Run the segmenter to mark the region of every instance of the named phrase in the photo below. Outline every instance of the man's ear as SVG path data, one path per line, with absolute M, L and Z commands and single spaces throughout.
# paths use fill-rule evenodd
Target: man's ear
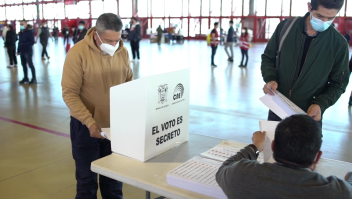
M 308 12 L 311 12 L 312 11 L 312 7 L 310 2 L 307 3 L 308 7 Z
M 271 148 L 273 152 L 274 150 L 274 141 L 276 140 L 273 140 L 271 144 Z
M 316 156 L 314 161 L 313 164 L 317 164 L 319 161 L 322 155 L 322 151 L 319 151 Z

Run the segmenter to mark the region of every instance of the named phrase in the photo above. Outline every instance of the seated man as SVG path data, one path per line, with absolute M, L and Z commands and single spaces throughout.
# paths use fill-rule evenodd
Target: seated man
M 320 125 L 311 117 L 304 115 L 295 115 L 285 119 L 278 124 L 275 133 L 275 139 L 272 143 L 273 156 L 277 163 L 265 163 L 261 164 L 256 160 L 260 151 L 263 151 L 263 147 L 265 139 L 265 132 L 255 132 L 252 139 L 254 144 L 246 147 L 223 163 L 216 175 L 216 180 L 229 199 L 242 198 L 301 198 L 336 198 L 343 199 L 352 198 L 352 186 L 347 181 L 339 179 L 335 176 L 325 177 L 314 171 L 322 153 L 320 149 L 322 142 L 322 133 Z M 352 175 L 346 175 L 346 176 L 351 183 Z

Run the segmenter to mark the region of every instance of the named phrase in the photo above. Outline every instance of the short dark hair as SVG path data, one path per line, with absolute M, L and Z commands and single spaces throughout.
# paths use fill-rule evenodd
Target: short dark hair
M 139 20 L 135 17 L 132 17 L 132 20 L 138 21 Z
M 220 23 L 216 22 L 215 21 L 214 26 L 216 26 Z
M 11 24 L 9 25 L 8 26 L 12 31 L 13 27 Z
M 98 32 L 101 33 L 105 32 L 106 30 L 110 30 L 118 32 L 122 30 L 122 26 L 123 26 L 121 19 L 115 14 L 111 13 L 105 13 L 101 15 L 100 15 L 96 22 L 96 27 L 95 27 Z
M 316 155 L 320 150 L 322 142 L 322 132 L 321 125 L 311 117 L 306 115 L 294 115 L 285 119 L 279 123 L 275 131 L 275 141 L 274 145 L 273 154 L 274 159 L 278 162 L 285 163 L 285 161 L 297 164 L 301 167 L 306 168 L 311 166 L 314 162 Z
M 333 9 L 340 10 L 344 4 L 344 1 L 346 0 L 311 0 L 312 11 L 313 10 L 318 10 L 319 6 L 321 6 L 328 9 Z
M 229 23 L 233 24 L 233 20 L 230 20 Z
M 79 24 L 81 24 L 85 25 L 85 21 L 79 21 Z

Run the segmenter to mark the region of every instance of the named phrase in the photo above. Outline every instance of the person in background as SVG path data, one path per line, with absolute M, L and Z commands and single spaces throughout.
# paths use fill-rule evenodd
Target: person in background
M 228 56 L 228 60 L 229 62 L 233 62 L 233 51 L 234 37 L 234 33 L 233 22 L 234 21 L 230 20 L 229 25 L 230 25 L 227 36 L 227 39 L 225 43 L 225 51 Z M 228 49 L 229 47 L 230 49 L 231 55 L 229 54 Z
M 82 40 L 83 40 L 83 39 L 87 33 L 88 30 L 85 27 L 85 23 L 84 21 L 80 21 L 78 26 L 78 30 L 74 31 L 77 33 L 72 37 L 74 37 L 73 40 L 75 44 Z
M 248 61 L 248 51 L 250 46 L 249 39 L 248 28 L 246 27 L 243 28 L 242 33 L 240 39 L 240 47 L 242 56 L 241 63 L 239 66 L 240 67 L 247 67 Z M 245 65 L 244 63 L 243 65 L 244 61 L 244 57 L 246 57 Z
M 217 22 L 214 23 L 214 28 L 211 32 L 211 43 L 210 43 L 212 51 L 211 58 L 211 63 L 212 67 L 217 67 L 217 66 L 214 62 L 215 55 L 219 44 L 219 35 L 217 30 L 218 26 L 219 23 Z
M 35 42 L 37 43 L 38 39 L 39 38 L 40 38 L 40 42 L 42 46 L 42 60 L 46 60 L 45 57 L 46 55 L 47 59 L 50 59 L 50 57 L 47 52 L 47 48 L 49 36 L 53 41 L 53 38 L 47 26 L 47 22 L 45 20 L 42 24 L 41 28 L 38 29 L 37 37 Z
M 158 45 L 161 45 L 161 42 L 163 31 L 160 25 L 159 25 L 156 31 L 157 31 L 157 37 Z
M 68 26 L 66 23 L 65 28 L 62 29 L 62 33 L 64 37 L 64 46 L 66 42 L 67 45 L 69 41 L 69 39 L 70 31 Z
M 319 123 L 309 116 L 305 115 L 293 115 L 281 121 L 276 128 L 275 133 L 275 139 L 272 141 L 271 146 L 275 163 L 265 163 L 261 164 L 257 160 L 259 153 L 263 151 L 265 142 L 266 133 L 258 131 L 254 133 L 252 139 L 253 143 L 247 146 L 236 154 L 224 162 L 216 174 L 216 180 L 226 195 L 229 199 L 244 198 L 254 199 L 259 198 L 277 198 L 294 199 L 298 198 L 305 199 L 315 198 L 326 199 L 334 198 L 345 199 L 352 199 L 352 184 L 345 180 L 332 176 L 326 177 L 314 171 L 322 155 L 321 147 L 323 134 Z M 351 182 L 352 176 L 346 174 L 346 178 Z
M 132 23 L 129 35 L 129 38 L 128 38 L 130 41 L 132 53 L 132 61 L 134 61 L 137 55 L 138 62 L 140 60 L 139 43 L 141 39 L 141 27 L 137 19 L 138 18 L 133 17 L 132 19 Z
M 72 33 L 72 40 L 74 44 L 76 43 L 75 40 L 77 37 L 78 33 L 78 29 L 76 29 L 76 27 L 72 25 L 71 27 Z
M 57 27 L 55 26 L 54 25 L 53 32 L 53 36 L 55 40 L 56 43 L 58 40 L 58 35 L 59 31 Z
M 168 31 L 169 35 L 168 33 L 169 37 L 169 41 L 172 45 L 173 41 L 174 27 L 170 27 Z
M 17 36 L 16 32 L 14 30 L 12 25 L 9 25 L 9 30 L 7 31 L 6 38 L 5 46 L 7 49 L 8 54 L 10 62 L 10 66 L 9 64 L 8 68 L 13 68 L 17 66 L 16 46 L 16 43 L 18 39 Z
M 20 28 L 21 30 L 19 34 L 19 38 L 17 54 L 21 55 L 20 56 L 23 69 L 24 77 L 19 83 L 22 84 L 35 84 L 37 83 L 35 67 L 34 67 L 32 58 L 33 56 L 33 50 L 32 46 L 34 45 L 35 41 L 33 27 L 30 25 L 24 20 L 23 19 L 20 23 Z M 32 79 L 33 80 L 29 81 L 27 63 L 31 71 L 32 75 Z
M 349 46 L 351 41 L 350 31 L 347 31 L 344 37 L 345 37 L 348 44 Z
M 2 30 L 2 35 L 4 42 L 4 46 L 5 48 L 6 36 L 8 30 L 9 30 L 7 26 L 5 25 Z
M 349 62 L 349 73 L 351 77 L 352 69 L 352 56 Z M 352 106 L 352 91 L 350 97 L 349 102 L 349 106 Z

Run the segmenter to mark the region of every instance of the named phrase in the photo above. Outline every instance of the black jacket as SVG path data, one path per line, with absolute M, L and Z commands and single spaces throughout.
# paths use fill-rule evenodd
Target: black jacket
M 141 28 L 140 24 L 136 24 L 135 28 L 133 29 L 131 28 L 128 38 L 131 41 L 140 41 L 141 39 Z
M 5 46 L 8 48 L 15 48 L 16 46 L 16 41 L 18 40 L 17 35 L 13 29 L 11 29 L 7 31 L 6 35 L 6 39 Z
M 78 43 L 80 41 L 84 39 L 85 35 L 86 35 L 88 30 L 85 28 L 81 31 L 80 32 L 77 28 L 75 31 L 74 36 L 73 34 L 74 38 L 74 43 Z
M 35 42 L 34 33 L 31 25 L 28 25 L 26 29 L 25 30 L 20 32 L 19 35 L 19 39 L 18 48 L 17 52 L 20 53 L 25 53 L 29 52 L 33 50 L 32 47 L 33 46 Z
M 63 29 L 62 30 L 62 34 L 65 36 L 69 36 L 70 32 L 69 28 L 65 28 Z

